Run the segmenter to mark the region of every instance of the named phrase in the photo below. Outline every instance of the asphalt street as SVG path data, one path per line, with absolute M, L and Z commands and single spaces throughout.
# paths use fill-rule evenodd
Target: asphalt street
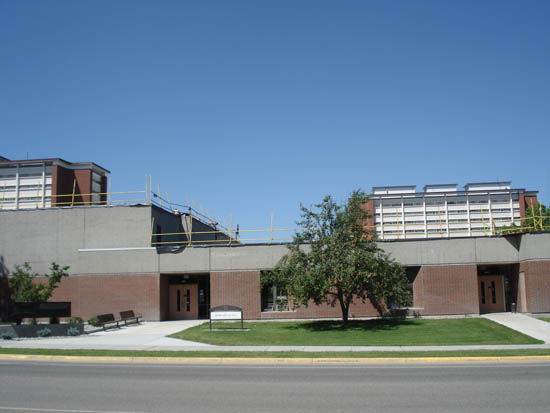
M 308 365 L 222 365 L 102 363 L 2 360 L 0 364 L 0 411 L 5 412 L 208 412 L 317 412 L 321 411 L 340 412 L 403 412 L 468 412 L 472 411 L 493 412 L 548 412 L 550 404 L 550 363 L 538 362 L 521 362 L 429 364 Z

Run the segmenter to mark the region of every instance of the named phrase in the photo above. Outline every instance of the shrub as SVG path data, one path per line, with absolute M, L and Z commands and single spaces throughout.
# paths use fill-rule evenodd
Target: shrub
M 67 336 L 79 336 L 80 334 L 80 332 L 78 328 L 74 327 L 70 327 L 67 331 Z
M 95 327 L 99 327 L 100 325 L 99 321 L 97 317 L 98 316 L 93 316 L 88 320 L 88 324 L 93 326 Z
M 2 332 L 0 335 L 0 337 L 4 340 L 11 340 L 13 338 L 13 334 L 10 332 Z
M 37 333 L 38 337 L 47 337 L 51 335 L 51 330 L 48 328 L 43 328 L 45 329 L 38 330 Z
M 75 324 L 83 323 L 83 319 L 80 317 L 71 317 L 68 321 L 68 323 Z

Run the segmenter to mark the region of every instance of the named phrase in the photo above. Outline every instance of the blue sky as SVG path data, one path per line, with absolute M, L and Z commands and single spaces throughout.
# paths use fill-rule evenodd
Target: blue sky
M 546 1 L 269 1 L 93 1 L 0 1 L 0 155 L 13 159 L 59 157 L 72 161 L 93 161 L 112 171 L 113 191 L 143 189 L 146 174 L 174 201 L 185 203 L 187 197 L 229 223 L 229 214 L 243 229 L 268 227 L 271 212 L 278 227 L 295 226 L 301 202 L 308 205 L 319 201 L 328 193 L 343 201 L 353 189 L 384 185 L 446 183 L 511 180 L 514 186 L 537 190 L 543 203 L 550 204 L 550 76 L 550 2 Z

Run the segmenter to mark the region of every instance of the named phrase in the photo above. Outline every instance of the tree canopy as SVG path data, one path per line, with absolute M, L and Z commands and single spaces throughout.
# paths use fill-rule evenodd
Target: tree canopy
M 272 285 L 287 290 L 296 306 L 307 306 L 311 301 L 317 305 L 324 303 L 341 308 L 343 324 L 347 324 L 350 306 L 355 300 L 370 301 L 381 315 L 386 311 L 388 302 L 398 306 L 407 305 L 410 299 L 410 294 L 407 288 L 407 279 L 402 267 L 379 248 L 376 241 L 374 232 L 366 227 L 367 212 L 365 208 L 367 197 L 361 190 L 355 190 L 344 205 L 338 205 L 331 196 L 326 196 L 321 203 L 310 209 L 301 206 L 302 221 L 297 223 L 303 230 L 297 233 L 289 247 L 289 252 L 278 264 L 274 270 L 263 275 L 261 280 L 262 286 Z
M 8 279 L 10 291 L 10 299 L 16 302 L 44 302 L 48 300 L 62 278 L 68 276 L 67 270 L 69 269 L 69 266 L 62 267 L 54 262 L 50 265 L 50 274 L 42 274 L 34 273 L 29 263 L 24 263 L 22 266 L 16 265 L 15 270 Z M 44 277 L 48 280 L 45 284 L 34 281 L 36 277 Z

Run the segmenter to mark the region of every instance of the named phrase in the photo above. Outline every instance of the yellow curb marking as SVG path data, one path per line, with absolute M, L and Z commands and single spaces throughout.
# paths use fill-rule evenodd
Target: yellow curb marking
M 366 358 L 280 358 L 212 357 L 126 357 L 86 356 L 33 355 L 9 354 L 0 354 L 0 359 L 15 360 L 41 360 L 64 361 L 99 362 L 121 362 L 144 363 L 170 363 L 193 364 L 199 363 L 216 364 L 249 363 L 272 364 L 308 364 L 331 363 L 409 363 L 422 362 L 431 363 L 473 361 L 508 361 L 529 360 L 550 361 L 550 356 L 489 356 L 477 357 L 473 356 L 457 357 L 402 357 L 396 358 L 388 357 Z

